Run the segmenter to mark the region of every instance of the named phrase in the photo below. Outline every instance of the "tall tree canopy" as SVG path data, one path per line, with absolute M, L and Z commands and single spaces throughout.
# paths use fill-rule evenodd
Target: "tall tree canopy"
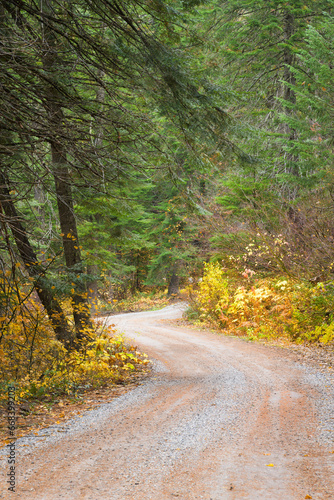
M 220 147 L 229 145 L 224 135 L 227 120 L 219 93 L 193 71 L 183 48 L 193 35 L 186 25 L 176 2 L 126 1 L 101 1 L 15 0 L 2 2 L 0 14 L 1 160 L 3 223 L 10 228 L 21 258 L 48 313 L 58 338 L 65 342 L 71 342 L 65 318 L 57 304 L 56 287 L 51 283 L 49 266 L 36 255 L 27 226 L 34 214 L 26 215 L 26 223 L 19 203 L 31 199 L 33 189 L 37 188 L 56 200 L 67 278 L 71 285 L 70 292 L 77 339 L 89 337 L 90 317 L 86 291 L 87 275 L 79 242 L 75 204 L 95 193 L 102 195 L 112 193 L 125 199 L 130 197 L 128 188 L 140 178 L 147 178 L 154 169 L 163 167 L 172 171 L 175 164 L 169 142 L 158 127 L 163 115 L 182 134 L 186 145 L 191 150 L 197 140 L 212 140 Z

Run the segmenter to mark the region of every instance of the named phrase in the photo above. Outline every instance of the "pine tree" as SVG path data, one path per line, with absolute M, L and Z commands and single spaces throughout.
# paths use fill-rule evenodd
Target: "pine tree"
M 333 38 L 334 30 L 334 21 L 332 15 L 328 14 L 315 26 L 309 25 L 305 33 L 305 46 L 297 53 L 301 62 L 300 67 L 290 68 L 294 74 L 295 82 L 292 89 L 296 95 L 296 102 L 292 108 L 295 114 L 292 124 L 298 130 L 299 138 L 295 146 L 305 165 L 304 170 L 309 172 L 314 185 L 318 181 L 326 182 L 326 178 L 330 183 L 332 177 L 331 172 L 333 135 L 333 94 L 332 83 L 334 74 L 332 61 L 334 50 Z

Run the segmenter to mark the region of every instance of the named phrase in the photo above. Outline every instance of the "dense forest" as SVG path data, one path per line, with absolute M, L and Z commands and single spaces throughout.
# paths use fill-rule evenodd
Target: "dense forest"
M 92 318 L 104 312 L 120 310 L 132 297 L 176 297 L 180 290 L 189 303 L 188 320 L 206 322 L 221 330 L 254 338 L 286 337 L 291 340 L 328 343 L 334 340 L 334 219 L 333 121 L 334 109 L 334 35 L 333 0 L 245 0 L 126 0 L 4 0 L 0 6 L 0 346 L 1 384 L 20 379 L 23 395 L 70 389 L 83 381 L 109 377 L 113 370 L 131 371 L 147 361 L 124 344 L 124 339 L 100 331 Z

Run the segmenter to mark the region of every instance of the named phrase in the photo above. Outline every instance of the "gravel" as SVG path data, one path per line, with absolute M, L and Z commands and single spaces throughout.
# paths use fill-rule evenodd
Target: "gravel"
M 210 500 L 238 499 L 263 500 L 302 499 L 308 494 L 314 499 L 322 500 L 334 498 L 334 489 L 333 444 L 334 420 L 333 375 L 329 369 L 301 360 L 296 362 L 285 349 L 265 346 L 237 339 L 167 325 L 163 320 L 179 318 L 183 308 L 175 304 L 163 310 L 114 316 L 110 320 L 135 341 L 154 361 L 153 375 L 128 393 L 68 421 L 42 430 L 38 434 L 19 439 L 16 444 L 20 467 L 20 498 L 46 500 L 62 499 L 163 500 L 177 497 L 187 500 L 203 499 Z

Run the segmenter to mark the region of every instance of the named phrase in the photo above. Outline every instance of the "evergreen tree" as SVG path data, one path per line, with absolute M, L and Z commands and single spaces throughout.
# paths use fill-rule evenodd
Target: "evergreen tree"
M 317 91 L 314 85 L 323 70 L 320 66 L 325 59 L 328 72 L 331 49 L 324 43 L 323 52 L 317 51 L 318 67 L 305 54 L 309 41 L 309 33 L 316 31 L 328 21 L 332 2 L 276 2 L 232 1 L 215 3 L 215 9 L 201 9 L 200 16 L 203 21 L 202 36 L 207 36 L 206 52 L 202 59 L 210 79 L 219 83 L 229 91 L 229 113 L 239 124 L 232 129 L 239 144 L 254 160 L 249 162 L 214 160 L 217 170 L 216 178 L 217 188 L 211 192 L 217 197 L 220 222 L 212 236 L 212 244 L 216 247 L 218 255 L 246 255 L 248 243 L 262 245 L 265 238 L 274 248 L 276 236 L 284 234 L 297 258 L 289 261 L 295 266 L 301 254 L 305 255 L 305 247 L 312 247 L 307 241 L 312 235 L 303 212 L 312 189 L 316 188 L 318 179 L 325 174 L 320 165 L 329 164 L 330 153 L 314 120 L 319 124 L 322 120 L 312 108 L 324 92 L 319 84 Z M 321 85 L 328 93 L 328 78 L 326 84 Z M 301 97 L 304 92 L 304 103 Z
M 220 70 L 225 86 L 230 85 L 239 95 L 239 99 L 231 103 L 233 114 L 244 122 L 248 122 L 250 129 L 244 146 L 249 153 L 261 160 L 259 167 L 260 176 L 265 175 L 277 181 L 281 191 L 286 199 L 294 199 L 298 182 L 294 177 L 303 177 L 298 155 L 293 147 L 298 134 L 293 125 L 293 115 L 289 121 L 296 98 L 294 87 L 295 78 L 293 70 L 301 64 L 298 52 L 305 44 L 305 31 L 310 23 L 315 24 L 323 18 L 323 11 L 330 9 L 331 1 L 311 2 L 303 2 L 296 0 L 287 3 L 276 0 L 256 2 L 252 0 L 245 2 L 234 0 L 227 2 L 219 2 L 215 11 L 216 18 L 214 43 L 218 45 L 217 50 L 219 55 L 212 54 L 216 65 L 215 74 Z M 254 127 L 257 131 L 254 135 Z
M 1 4 L 0 74 L 1 92 L 1 126 L 6 134 L 1 141 L 2 165 L 4 174 L 12 186 L 21 188 L 22 193 L 42 184 L 45 191 L 56 198 L 67 274 L 73 284 L 71 295 L 77 338 L 85 337 L 90 321 L 87 301 L 84 294 L 86 277 L 82 258 L 77 225 L 76 204 L 94 190 L 102 197 L 113 191 L 113 186 L 121 182 L 130 182 L 140 171 L 145 178 L 148 170 L 168 157 L 167 151 L 168 145 L 156 129 L 156 115 L 166 116 L 183 135 L 184 139 L 190 148 L 206 136 L 219 143 L 221 147 L 229 143 L 222 134 L 226 127 L 226 115 L 221 106 L 221 98 L 204 79 L 196 76 L 182 50 L 187 35 L 187 31 L 174 3 L 127 1 L 77 1 L 68 3 L 56 0 L 9 0 Z
M 292 108 L 295 116 L 286 118 L 298 130 L 299 138 L 295 146 L 298 153 L 306 165 L 305 169 L 315 181 L 320 180 L 331 183 L 332 160 L 333 126 L 333 94 L 332 83 L 334 74 L 332 65 L 334 49 L 333 39 L 334 31 L 334 21 L 332 15 L 326 14 L 316 27 L 310 24 L 305 33 L 305 46 L 297 53 L 301 63 L 299 67 L 291 68 L 295 79 L 295 84 L 291 87 L 296 96 L 296 102 Z

